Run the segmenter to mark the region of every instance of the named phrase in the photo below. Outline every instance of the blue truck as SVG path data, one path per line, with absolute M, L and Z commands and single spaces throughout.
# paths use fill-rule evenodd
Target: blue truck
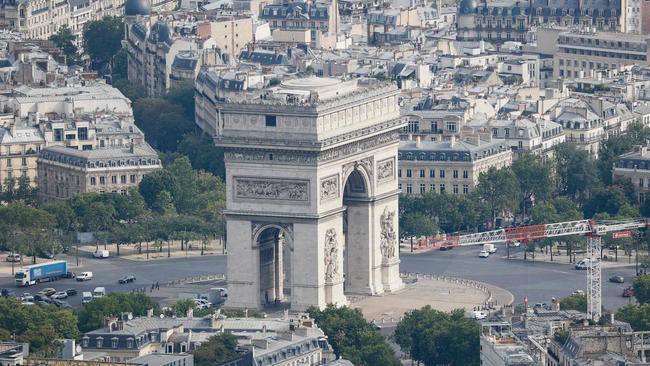
M 66 275 L 68 270 L 66 261 L 54 261 L 50 262 L 32 265 L 23 267 L 18 270 L 15 275 L 16 286 L 26 286 L 33 285 L 40 282 L 56 280 Z

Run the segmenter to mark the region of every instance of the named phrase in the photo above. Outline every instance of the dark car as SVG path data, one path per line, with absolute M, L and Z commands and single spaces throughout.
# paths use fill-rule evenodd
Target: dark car
M 4 288 L 0 290 L 0 296 L 5 297 L 10 297 L 14 296 L 14 291 L 10 289 L 8 289 Z
M 624 289 L 622 295 L 624 297 L 633 297 L 634 295 L 634 289 L 632 287 L 628 287 Z
M 134 275 L 126 275 L 118 280 L 118 283 L 123 284 L 135 282 L 136 279 Z
M 34 296 L 33 294 L 33 298 L 35 302 L 39 302 L 44 300 L 45 299 L 47 298 L 43 295 L 39 294 L 35 294 Z
M 55 257 L 56 256 L 52 253 L 47 251 L 42 251 L 44 252 L 39 253 L 39 255 L 41 258 L 50 259 L 54 259 Z
M 74 272 L 70 271 L 66 272 L 62 277 L 64 278 L 73 279 L 77 276 L 76 275 Z
M 50 303 L 60 308 L 72 308 L 72 306 L 67 302 L 62 300 L 54 299 L 50 301 L 52 302 Z
M 78 294 L 76 293 L 78 293 L 76 289 L 68 289 L 64 291 L 66 292 L 68 296 L 74 296 Z
M 610 282 L 615 283 L 624 283 L 624 277 L 623 277 L 619 275 L 615 275 L 609 278 L 609 280 Z

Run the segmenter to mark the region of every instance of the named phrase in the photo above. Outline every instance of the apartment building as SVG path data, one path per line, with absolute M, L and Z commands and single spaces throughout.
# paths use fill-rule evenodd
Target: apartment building
M 80 150 L 63 146 L 53 146 L 43 149 L 39 155 L 38 162 L 38 178 L 39 196 L 43 201 L 62 200 L 68 199 L 76 194 L 89 192 L 100 193 L 110 192 L 126 195 L 129 189 L 137 186 L 145 175 L 163 167 L 155 150 L 145 143 L 118 147 L 99 148 L 88 150 Z
M 318 1 L 296 1 L 284 0 L 279 3 L 265 5 L 258 18 L 266 21 L 270 24 L 271 30 L 290 31 L 302 31 L 309 30 L 312 43 L 318 47 L 321 42 L 323 36 L 337 35 L 339 27 L 338 4 L 338 0 L 333 0 L 328 2 Z
M 18 32 L 27 38 L 44 40 L 57 33 L 62 26 L 67 25 L 77 37 L 77 44 L 81 46 L 81 38 L 84 24 L 89 21 L 101 19 L 106 16 L 122 16 L 124 7 L 124 0 L 65 0 L 61 1 L 51 0 L 8 0 L 2 2 L 2 11 L 0 11 L 0 28 Z
M 486 40 L 492 43 L 501 43 L 509 41 L 527 42 L 527 34 L 531 27 L 554 24 L 566 27 L 574 26 L 583 27 L 591 27 L 605 31 L 626 31 L 626 24 L 627 0 L 588 0 L 584 1 L 572 0 L 565 1 L 549 0 L 514 0 L 487 2 L 480 2 L 476 0 L 461 0 L 458 6 L 457 28 L 459 40 L 470 41 Z
M 452 135 L 448 141 L 424 141 L 420 137 L 407 141 L 400 141 L 398 160 L 398 180 L 400 189 L 407 194 L 421 194 L 428 192 L 455 194 L 467 194 L 475 189 L 480 175 L 493 167 L 498 169 L 512 165 L 513 153 L 505 140 L 493 140 L 490 134 L 484 135 L 475 134 L 458 139 Z
M 647 146 L 635 146 L 633 151 L 622 155 L 614 164 L 612 175 L 614 180 L 629 180 L 634 186 L 639 202 L 643 202 L 649 196 L 650 188 L 650 153 Z
M 636 64 L 646 66 L 648 61 L 648 52 L 647 41 L 648 37 L 644 35 L 609 32 L 588 32 L 562 32 L 557 35 L 557 49 L 553 57 L 555 78 L 576 78 L 588 76 L 592 71 L 601 70 L 615 70 L 625 66 Z M 555 42 L 555 36 L 542 30 L 538 35 L 538 42 Z
M 511 330 L 512 326 L 506 322 L 486 322 L 481 325 L 482 330 L 480 338 L 480 364 L 483 366 L 537 366 L 541 364 L 530 354 L 526 345 L 517 338 Z
M 128 79 L 142 86 L 149 96 L 163 95 L 175 82 L 195 79 L 201 67 L 224 64 L 232 61 L 235 54 L 248 43 L 253 41 L 253 21 L 250 17 L 197 15 L 190 13 L 179 14 L 173 21 L 163 20 L 154 15 L 150 15 L 147 6 L 133 6 L 127 9 L 125 38 L 123 44 L 127 52 L 128 72 Z

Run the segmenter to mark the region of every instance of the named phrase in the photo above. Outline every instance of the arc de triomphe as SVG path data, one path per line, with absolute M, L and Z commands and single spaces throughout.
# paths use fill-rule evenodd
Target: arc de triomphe
M 397 156 L 400 130 L 403 126 L 398 105 L 398 90 L 392 85 L 381 84 L 374 80 L 352 81 L 313 77 L 291 80 L 254 97 L 247 95 L 221 103 L 218 109 L 222 125 L 217 144 L 225 149 L 227 200 L 226 210 L 228 259 L 227 270 L 229 294 L 227 305 L 231 307 L 261 308 L 270 303 L 290 302 L 292 309 L 303 310 L 312 305 L 323 308 L 327 303 L 347 304 L 345 293 L 373 294 L 394 291 L 402 287 L 399 268 Z

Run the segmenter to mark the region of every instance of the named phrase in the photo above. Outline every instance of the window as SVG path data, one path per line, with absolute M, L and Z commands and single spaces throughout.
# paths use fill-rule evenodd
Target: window
M 10 159 L 7 159 L 7 167 L 12 167 L 12 159 L 8 158 Z
M 94 185 L 92 186 L 96 185 L 96 177 L 91 177 L 90 180 L 91 185 Z
M 63 129 L 54 129 L 54 140 L 57 141 L 63 141 L 64 134 Z
M 266 127 L 276 127 L 277 123 L 277 117 L 274 115 L 266 115 L 265 118 L 265 123 Z
M 412 133 L 416 133 L 419 132 L 419 121 L 409 121 L 408 124 L 408 126 L 406 126 L 406 132 Z
M 136 176 L 134 175 L 130 175 L 130 182 L 132 183 L 136 183 Z
M 468 178 L 468 172 L 469 171 L 465 170 L 463 172 L 463 178 L 466 179 Z
M 78 128 L 77 131 L 78 139 L 81 140 L 88 140 L 88 128 L 84 127 L 80 128 Z
M 127 183 L 127 179 L 126 175 L 121 175 L 120 180 L 121 184 L 125 184 Z
M 445 191 L 445 184 L 443 183 L 444 184 L 440 184 L 440 193 L 446 192 Z
M 435 192 L 436 191 L 435 184 L 430 184 L 430 188 L 429 188 L 431 192 Z
M 522 141 L 518 141 L 518 147 L 519 149 L 523 149 L 523 143 Z
M 454 184 L 452 188 L 453 189 L 453 193 L 456 194 L 460 193 L 459 192 L 459 188 L 457 184 Z
M 493 128 L 492 130 L 492 134 L 495 138 L 498 134 L 498 130 L 497 128 Z
M 463 190 L 463 194 L 468 194 L 469 192 L 469 188 L 468 184 L 463 184 L 462 188 Z
M 450 132 L 455 132 L 456 130 L 456 123 L 454 122 L 447 122 L 447 130 Z
M 112 348 L 117 348 L 118 344 L 118 338 L 112 338 L 111 341 Z
M 401 190 L 402 190 L 402 184 L 400 183 L 398 183 L 398 189 Z
M 87 337 L 83 337 L 82 342 L 82 347 L 88 347 L 89 342 L 89 338 Z
M 645 179 L 641 178 L 639 180 L 639 187 L 644 187 L 644 180 Z
M 113 175 L 112 177 L 111 175 L 111 183 L 113 184 L 117 184 L 117 176 Z
M 510 133 L 509 128 L 505 128 L 504 131 L 505 133 L 505 137 L 509 137 Z
M 445 170 L 440 170 L 439 175 L 440 178 L 445 178 Z
M 21 162 L 22 166 L 27 166 L 27 159 L 23 157 Z
M 436 133 L 438 130 L 437 123 L 436 121 L 432 121 L 431 124 L 431 132 Z
M 420 169 L 419 173 L 419 177 L 421 178 L 425 178 L 425 171 L 424 169 Z
M 101 348 L 103 345 L 103 337 L 97 337 L 96 340 L 96 348 Z
M 402 170 L 400 169 L 398 169 L 398 178 L 401 178 L 402 176 Z
M 420 194 L 424 194 L 426 191 L 426 185 L 423 183 L 421 183 L 420 186 Z
M 412 171 L 411 169 L 407 169 L 406 172 L 406 176 L 407 178 L 411 178 L 412 176 Z
M 431 178 L 435 178 L 435 169 L 430 169 L 429 172 L 429 177 Z
M 407 186 L 407 190 L 406 188 L 407 194 L 412 194 L 412 184 L 408 183 Z
M 453 170 L 453 178 L 458 178 L 458 170 Z
M 100 179 L 100 183 L 101 185 L 105 185 L 106 184 L 106 180 L 104 176 L 101 176 Z
M 129 348 L 133 348 L 133 338 L 130 338 L 126 340 L 126 347 Z

